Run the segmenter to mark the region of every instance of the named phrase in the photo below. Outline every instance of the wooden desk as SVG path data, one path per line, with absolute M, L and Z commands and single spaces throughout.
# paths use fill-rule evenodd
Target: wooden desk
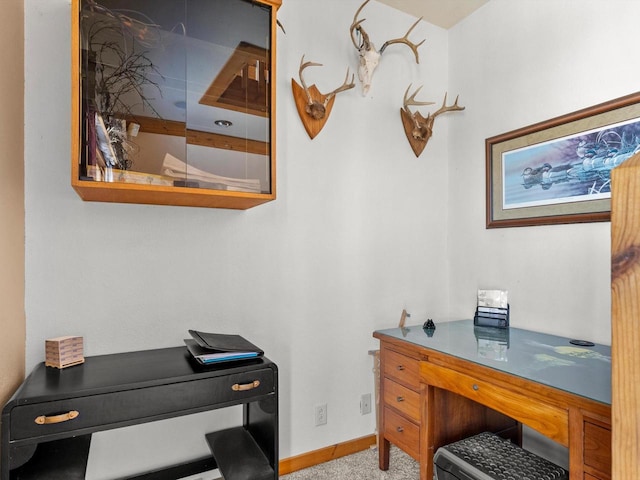
M 207 439 L 212 450 L 212 456 L 128 478 L 151 480 L 179 478 L 218 467 L 227 480 L 273 480 L 278 478 L 278 378 L 276 365 L 266 358 L 202 368 L 193 362 L 185 347 L 170 348 L 88 357 L 84 364 L 61 370 L 39 364 L 27 378 L 6 405 L 2 411 L 1 468 L 0 480 L 84 480 L 91 437 L 94 432 L 158 420 L 235 405 L 243 404 L 243 426 L 208 434 Z
M 611 356 L 609 346 L 579 347 L 570 344 L 569 339 L 513 328 L 504 331 L 474 327 L 471 320 L 438 323 L 431 337 L 419 326 L 376 331 L 373 336 L 381 341 L 380 369 L 381 373 L 379 460 L 381 470 L 388 470 L 390 442 L 395 444 L 420 462 L 420 480 L 431 480 L 433 475 L 433 455 L 439 447 L 482 431 L 494 431 L 521 444 L 521 424 L 526 425 L 569 448 L 570 480 L 611 480 Z

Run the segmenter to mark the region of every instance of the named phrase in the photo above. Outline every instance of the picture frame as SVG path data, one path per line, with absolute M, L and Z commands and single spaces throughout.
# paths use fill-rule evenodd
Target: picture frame
M 640 91 L 616 99 L 486 139 L 486 228 L 494 228 L 610 221 L 610 170 L 640 151 Z

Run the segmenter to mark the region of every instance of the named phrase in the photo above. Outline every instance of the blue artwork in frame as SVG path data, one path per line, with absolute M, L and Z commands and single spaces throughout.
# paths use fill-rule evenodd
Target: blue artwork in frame
M 640 92 L 486 140 L 487 166 L 487 228 L 563 223 L 606 221 L 610 219 L 610 171 L 640 151 Z
M 610 174 L 612 169 L 640 151 L 640 120 L 631 120 L 614 125 L 553 140 L 503 153 L 502 158 L 503 183 L 504 187 L 503 209 L 610 198 Z

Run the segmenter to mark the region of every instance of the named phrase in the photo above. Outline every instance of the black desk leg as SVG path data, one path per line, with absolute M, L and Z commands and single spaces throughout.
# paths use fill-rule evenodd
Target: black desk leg
M 63 480 L 84 480 L 86 472 L 88 458 L 91 441 L 91 434 L 89 434 L 53 441 L 39 443 L 31 459 L 21 466 L 10 471 L 10 480 Z
M 271 395 L 261 400 L 249 403 L 244 405 L 244 409 L 243 422 L 245 429 L 249 432 L 268 459 L 271 466 L 274 470 L 276 480 L 278 477 L 278 461 L 279 457 L 278 450 L 278 403 L 276 395 Z

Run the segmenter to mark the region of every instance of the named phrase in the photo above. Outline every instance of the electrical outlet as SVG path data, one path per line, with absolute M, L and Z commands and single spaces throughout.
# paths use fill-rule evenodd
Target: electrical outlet
M 327 404 L 323 404 L 321 405 L 317 405 L 315 408 L 315 425 L 318 426 L 327 424 Z
M 361 395 L 360 408 L 361 415 L 371 414 L 371 395 L 372 394 L 368 393 L 366 394 Z

